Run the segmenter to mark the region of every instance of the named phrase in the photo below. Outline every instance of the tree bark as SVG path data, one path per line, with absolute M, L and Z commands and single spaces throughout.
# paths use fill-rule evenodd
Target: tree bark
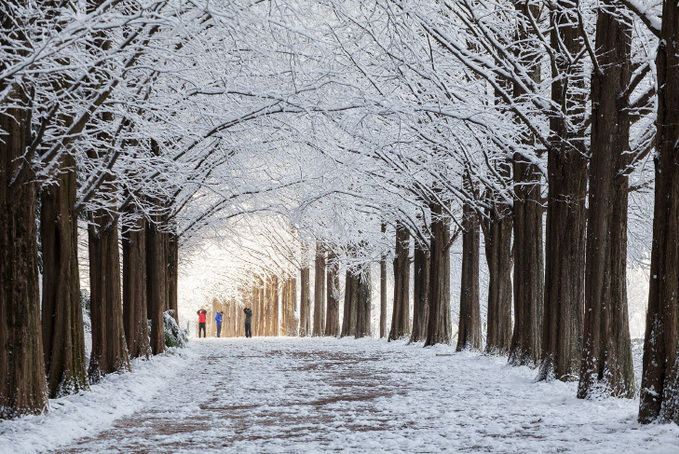
M 0 92 L 8 91 L 9 100 L 25 107 L 16 107 L 0 110 L 0 250 L 2 257 L 0 261 L 0 347 L 0 419 L 7 419 L 29 414 L 39 414 L 46 410 L 48 405 L 40 315 L 40 301 L 37 258 L 36 205 L 36 188 L 34 183 L 26 181 L 24 154 L 30 142 L 30 127 L 31 121 L 29 97 L 22 87 L 8 87 L 0 81 Z M 8 18 L 2 16 L 0 30 L 6 32 L 15 26 Z M 0 45 L 5 43 L 6 35 L 0 37 Z M 4 65 L 0 61 L 0 70 Z M 13 32 L 21 33 L 20 29 Z
M 586 219 L 585 202 L 587 194 L 587 160 L 584 133 L 586 94 L 583 68 L 579 64 L 571 63 L 561 50 L 564 46 L 570 56 L 583 53 L 584 44 L 580 34 L 576 8 L 571 2 L 562 0 L 552 6 L 551 15 L 553 25 L 551 42 L 557 56 L 552 87 L 552 103 L 560 108 L 559 113 L 553 114 L 550 122 L 551 134 L 551 146 L 548 152 L 548 201 L 546 229 L 546 275 L 544 305 L 544 318 L 542 340 L 542 356 L 538 379 L 575 380 L 579 371 L 582 339 Z
M 169 234 L 168 244 L 169 248 L 168 253 L 167 279 L 168 287 L 168 309 L 172 311 L 173 318 L 178 322 L 178 285 L 179 247 L 179 239 L 174 228 Z
M 296 285 L 297 279 L 289 277 L 285 280 L 284 287 L 284 295 L 282 307 L 283 307 L 283 323 L 284 331 L 286 336 L 297 336 L 297 321 L 295 317 L 296 297 Z
M 148 357 L 152 354 L 149 336 L 147 318 L 147 293 L 146 222 L 136 211 L 132 209 L 132 218 L 124 224 L 122 234 L 123 268 L 123 321 L 128 350 L 131 358 Z
M 543 310 L 544 300 L 544 274 L 541 184 L 541 173 L 539 167 L 519 153 L 513 155 L 513 169 L 515 200 L 514 207 L 514 326 L 509 355 L 509 363 L 513 365 L 528 365 L 535 368 L 540 358 Z M 517 43 L 530 42 L 534 37 L 528 32 L 531 28 L 528 14 L 538 17 L 540 5 L 524 2 L 514 2 L 520 18 L 517 31 Z M 515 50 L 519 62 L 537 83 L 540 79 L 540 65 L 541 55 L 534 50 L 527 50 L 520 47 Z M 516 83 L 513 87 L 513 98 L 518 99 L 529 95 Z M 533 146 L 534 138 L 527 134 L 523 139 L 526 145 Z
M 272 312 L 271 335 L 274 336 L 279 336 L 280 332 L 279 302 L 279 283 L 278 276 L 273 275 L 271 278 L 272 295 L 271 302 L 272 307 L 271 314 Z
M 426 248 L 426 245 L 422 244 L 418 241 L 415 241 L 414 252 L 414 283 L 413 296 L 414 300 L 413 307 L 413 326 L 410 341 L 415 342 L 425 341 L 426 337 L 428 317 L 429 260 L 429 252 Z
M 346 272 L 345 285 L 345 294 L 342 329 L 341 335 L 342 337 L 355 335 L 356 329 L 357 284 L 356 279 L 351 271 L 347 270 Z
M 120 261 L 118 243 L 118 230 L 117 223 L 108 210 L 101 209 L 90 213 L 90 225 L 88 229 L 89 243 L 92 334 L 92 349 L 88 373 L 91 382 L 96 382 L 104 375 L 110 373 L 130 370 L 129 357 L 123 327 Z
M 429 291 L 428 298 L 429 306 L 428 321 L 425 346 L 440 344 L 449 344 L 451 340 L 450 295 L 450 257 L 449 253 L 450 231 L 449 222 L 443 215 L 443 208 L 438 202 L 431 202 L 430 206 L 432 217 L 431 227 L 432 235 L 430 242 L 430 258 Z
M 368 267 L 355 278 L 356 298 L 356 319 L 355 338 L 367 337 L 371 337 L 371 277 L 370 268 Z
M 468 350 L 481 350 L 481 325 L 479 291 L 479 262 L 480 246 L 479 223 L 478 215 L 469 202 L 465 202 L 463 206 L 462 234 L 463 238 L 463 248 L 460 305 L 457 351 Z
M 404 338 L 410 334 L 410 316 L 409 311 L 410 289 L 410 233 L 401 223 L 397 223 L 396 230 L 396 241 L 394 265 L 394 294 L 392 314 L 392 322 L 389 334 L 389 341 Z
M 388 306 L 387 305 L 387 264 L 386 257 L 382 256 L 380 260 L 380 338 L 384 338 L 388 336 L 387 315 Z M 386 224 L 381 224 L 381 232 L 386 234 Z
M 679 340 L 679 171 L 679 72 L 679 3 L 666 0 L 663 5 L 662 27 L 656 62 L 658 83 L 657 153 L 655 157 L 655 199 L 649 296 L 640 398 L 639 422 L 646 423 L 658 420 L 679 422 L 679 363 L 677 359 Z
M 61 166 L 64 170 L 57 176 L 57 183 L 49 185 L 43 189 L 41 199 L 41 220 L 40 224 L 43 268 L 42 290 L 42 328 L 48 391 L 50 397 L 54 398 L 88 389 L 87 370 L 82 310 L 80 302 L 80 286 L 77 251 L 77 217 L 74 211 L 76 195 L 76 185 L 75 162 L 72 156 L 64 156 Z
M 584 335 L 578 397 L 583 398 L 600 395 L 602 391 L 612 395 L 633 398 L 635 392 L 634 375 L 628 317 L 626 278 L 628 183 L 625 171 L 628 164 L 630 121 L 624 94 L 631 80 L 631 49 L 632 19 L 618 7 L 614 13 L 610 10 L 618 1 L 608 1 L 599 8 L 596 38 L 597 59 L 601 73 L 595 71 L 592 80 L 592 139 L 590 169 L 590 188 L 587 236 Z
M 167 233 L 160 231 L 160 225 L 148 222 L 146 230 L 146 248 L 147 258 L 146 262 L 147 270 L 147 305 L 148 317 L 151 321 L 150 343 L 153 354 L 159 354 L 165 351 L 164 312 L 168 305 L 168 294 L 167 267 L 168 263 L 167 256 Z M 160 223 L 160 216 L 154 220 Z
M 310 270 L 307 262 L 305 261 L 302 266 L 301 273 L 301 283 L 300 281 L 301 289 L 300 314 L 300 322 L 299 335 L 303 337 L 311 335 L 311 321 L 310 314 L 311 310 L 310 291 Z
M 512 265 L 512 253 L 511 248 L 513 220 L 510 206 L 492 193 L 487 198 L 488 208 L 485 219 L 482 223 L 484 233 L 486 262 L 488 267 L 489 279 L 487 313 L 487 331 L 485 352 L 494 355 L 507 355 L 510 349 L 512 329 L 511 307 L 512 301 L 512 283 L 511 279 Z
M 544 276 L 543 271 L 542 220 L 542 208 L 540 204 L 540 170 L 533 164 L 523 161 L 520 156 L 514 156 L 514 173 L 516 198 L 514 206 L 514 326 L 509 355 L 509 363 L 513 365 L 527 365 L 535 368 L 540 357 L 540 339 L 543 311 Z
M 316 247 L 315 270 L 314 306 L 314 311 L 313 336 L 322 336 L 325 330 L 326 290 L 326 272 L 325 251 L 323 246 L 317 242 Z
M 340 292 L 339 269 L 339 264 L 335 255 L 331 252 L 328 253 L 327 276 L 327 313 L 325 335 L 337 337 L 340 335 L 339 314 Z

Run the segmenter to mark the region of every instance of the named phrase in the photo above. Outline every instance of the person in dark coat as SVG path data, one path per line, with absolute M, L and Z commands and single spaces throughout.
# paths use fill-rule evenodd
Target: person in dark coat
M 249 308 L 244 308 L 245 318 L 245 332 L 246 338 L 250 338 L 252 337 L 251 324 L 252 320 L 252 316 L 253 314 L 251 309 Z
M 205 339 L 206 335 L 206 317 L 207 311 L 204 309 L 200 309 L 197 313 L 199 317 L 199 324 L 198 333 L 199 339 L 201 336 L 201 330 Z
M 217 331 L 217 337 L 219 338 L 221 333 L 223 317 L 223 312 L 220 311 L 216 313 L 215 318 L 216 325 Z

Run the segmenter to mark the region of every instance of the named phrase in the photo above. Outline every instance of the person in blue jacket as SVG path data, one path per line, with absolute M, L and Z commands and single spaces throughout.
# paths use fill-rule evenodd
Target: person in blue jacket
M 223 313 L 224 312 L 220 311 L 216 313 L 215 318 L 216 325 L 217 331 L 217 336 L 219 339 L 221 332 L 223 317 Z

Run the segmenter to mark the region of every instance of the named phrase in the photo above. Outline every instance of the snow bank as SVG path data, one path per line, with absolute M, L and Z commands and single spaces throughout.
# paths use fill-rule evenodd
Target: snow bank
M 185 365 L 193 355 L 189 350 L 174 350 L 147 360 L 136 359 L 132 363 L 132 372 L 123 374 L 112 374 L 105 377 L 88 391 L 62 398 L 50 400 L 50 409 L 46 414 L 37 416 L 27 416 L 14 420 L 0 421 L 0 453 L 18 453 L 27 454 L 47 451 L 101 431 L 112 424 L 114 420 L 132 413 L 143 406 L 158 392 L 170 386 L 169 382 Z

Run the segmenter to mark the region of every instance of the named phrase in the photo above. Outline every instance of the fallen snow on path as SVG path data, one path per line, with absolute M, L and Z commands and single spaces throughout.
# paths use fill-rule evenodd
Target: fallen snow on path
M 227 452 L 251 453 L 332 452 L 558 452 L 625 453 L 636 452 L 679 453 L 679 427 L 673 424 L 640 426 L 636 421 L 638 400 L 610 399 L 587 401 L 575 399 L 575 383 L 534 383 L 535 370 L 506 366 L 506 359 L 456 352 L 447 346 L 424 349 L 417 345 L 371 339 L 289 338 L 193 340 L 185 353 L 165 356 L 140 365 L 135 373 L 114 377 L 89 393 L 64 400 L 60 408 L 53 402 L 50 415 L 0 423 L 0 453 L 50 449 L 65 453 L 118 452 L 198 453 Z M 91 427 L 85 431 L 84 421 L 89 421 Z M 3 447 L 22 447 L 5 451 Z

